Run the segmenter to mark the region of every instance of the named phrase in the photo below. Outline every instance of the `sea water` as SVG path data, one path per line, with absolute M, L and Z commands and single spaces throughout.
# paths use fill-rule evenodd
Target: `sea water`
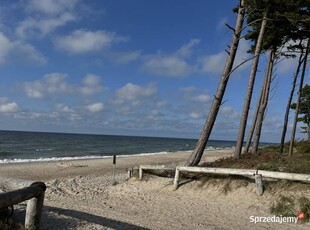
M 47 161 L 67 160 L 78 159 L 107 158 L 116 155 L 120 157 L 124 157 L 134 155 L 145 155 L 164 154 L 172 152 L 185 151 L 190 151 L 194 149 L 197 139 L 174 138 L 155 137 L 100 135 L 82 134 L 55 133 L 39 132 L 4 131 L 0 131 L 0 163 L 13 163 L 24 162 Z M 211 140 L 207 143 L 206 150 L 222 149 L 229 148 L 235 145 L 235 141 Z

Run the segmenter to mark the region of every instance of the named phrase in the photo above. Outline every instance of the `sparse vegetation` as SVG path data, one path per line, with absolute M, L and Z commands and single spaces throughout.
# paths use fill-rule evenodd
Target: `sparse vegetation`
M 296 217 L 299 212 L 303 212 L 304 214 L 304 219 L 300 221 L 303 223 L 308 222 L 310 221 L 310 200 L 307 198 L 303 196 L 296 200 L 294 197 L 290 196 L 280 196 L 279 198 L 274 205 L 271 206 L 270 211 L 273 214 L 279 216 L 283 216 L 290 217 L 288 216 Z
M 304 213 L 304 220 L 303 218 L 302 222 L 309 222 L 310 220 L 310 201 L 309 199 L 305 197 L 301 197 L 300 199 L 299 197 L 299 201 L 298 199 L 300 209 L 299 210 Z
M 281 215 L 286 217 L 293 216 L 295 217 L 296 216 L 298 212 L 295 209 L 295 201 L 293 197 L 290 197 L 281 195 L 274 205 L 271 206 L 270 211 L 273 214 L 277 216 L 281 216 Z
M 246 154 L 242 155 L 237 159 L 232 157 L 230 158 L 221 159 L 217 161 L 203 164 L 202 167 L 212 167 L 235 168 L 239 168 L 256 169 L 274 171 L 294 173 L 310 174 L 310 143 L 302 141 L 296 143 L 296 153 L 292 157 L 287 154 L 280 154 L 277 152 L 279 148 L 278 146 L 271 146 L 260 149 L 259 154 Z

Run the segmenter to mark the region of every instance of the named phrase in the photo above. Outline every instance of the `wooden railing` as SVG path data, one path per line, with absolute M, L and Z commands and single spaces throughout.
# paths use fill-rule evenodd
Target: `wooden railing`
M 139 168 L 139 179 L 141 180 L 143 176 L 143 170 L 160 170 L 173 171 L 177 168 L 175 167 L 163 165 L 140 165 Z
M 40 223 L 43 206 L 45 190 L 46 190 L 46 185 L 42 182 L 36 182 L 25 180 L 8 178 L 4 178 L 0 177 L 0 188 L 1 188 L 8 192 L 0 193 L 0 208 L 5 208 L 19 203 L 28 200 L 26 209 L 25 224 L 25 228 L 31 230 L 36 230 L 40 229 Z
M 263 194 L 263 177 L 267 178 L 280 179 L 288 180 L 299 181 L 310 183 L 310 174 L 300 174 L 292 173 L 278 172 L 261 170 L 249 169 L 244 169 L 222 168 L 198 167 L 177 166 L 173 168 L 171 167 L 167 167 L 163 165 L 157 166 L 159 165 L 141 165 L 139 168 L 139 179 L 141 180 L 143 176 L 143 170 L 161 169 L 162 170 L 170 170 L 170 171 L 175 169 L 175 176 L 173 186 L 174 184 L 174 190 L 178 189 L 180 177 L 180 172 L 199 173 L 213 174 L 230 175 L 250 176 L 255 178 L 256 188 L 256 192 L 259 196 Z

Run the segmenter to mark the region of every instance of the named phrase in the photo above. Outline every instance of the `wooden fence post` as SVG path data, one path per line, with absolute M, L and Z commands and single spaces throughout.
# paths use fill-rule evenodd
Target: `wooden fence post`
M 179 176 L 180 172 L 178 168 L 176 168 L 174 182 L 174 190 L 173 188 L 174 191 L 178 189 L 179 181 Z
M 129 180 L 132 176 L 132 169 L 128 168 L 127 171 L 127 176 Z
M 139 168 L 139 179 L 142 180 L 143 176 L 143 170 L 141 166 Z
M 43 188 L 43 192 L 39 195 L 36 197 L 30 199 L 27 203 L 25 221 L 25 228 L 28 230 L 39 230 L 40 228 L 40 223 L 43 206 L 44 200 L 44 196 L 46 188 L 46 185 L 42 182 L 36 182 L 31 185 L 32 186 L 40 186 Z
M 260 174 L 256 174 L 255 177 L 256 189 L 256 193 L 260 196 L 264 195 L 263 194 L 263 188 L 262 175 Z

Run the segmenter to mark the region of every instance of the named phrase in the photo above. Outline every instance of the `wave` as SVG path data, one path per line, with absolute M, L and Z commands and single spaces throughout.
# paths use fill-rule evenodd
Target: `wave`
M 84 156 L 64 157 L 49 157 L 43 158 L 45 157 L 26 159 L 21 159 L 17 158 L 13 159 L 0 159 L 0 164 L 22 163 L 43 162 L 51 162 L 62 161 L 81 160 L 102 159 L 112 158 L 113 156 L 114 155 L 102 156 L 94 155 L 90 155 L 88 156 Z M 144 153 L 125 155 L 117 155 L 117 158 L 131 157 L 144 156 L 158 155 L 171 154 L 176 154 L 182 152 L 192 152 L 192 150 L 188 150 L 186 151 L 180 150 L 182 151 L 176 151 L 170 152 L 172 151 L 166 151 L 150 153 Z M 230 149 L 233 147 L 217 147 L 209 146 L 205 149 L 208 151 L 221 150 L 226 149 Z
M 35 150 L 38 152 L 45 151 L 51 151 L 54 149 L 50 148 L 40 148 Z
M 22 159 L 0 159 L 0 164 L 4 164 L 21 163 L 43 162 L 51 162 L 62 161 L 81 160 L 101 159 L 103 159 L 112 158 L 113 156 L 109 155 L 111 156 L 85 156 L 65 157 L 56 157 L 42 158 Z M 164 152 L 149 153 L 145 153 L 129 155 L 117 155 L 118 158 L 141 156 L 157 155 L 175 153 L 179 153 L 177 152 L 172 152 L 162 151 Z M 191 152 L 189 151 L 180 151 L 183 152 Z

